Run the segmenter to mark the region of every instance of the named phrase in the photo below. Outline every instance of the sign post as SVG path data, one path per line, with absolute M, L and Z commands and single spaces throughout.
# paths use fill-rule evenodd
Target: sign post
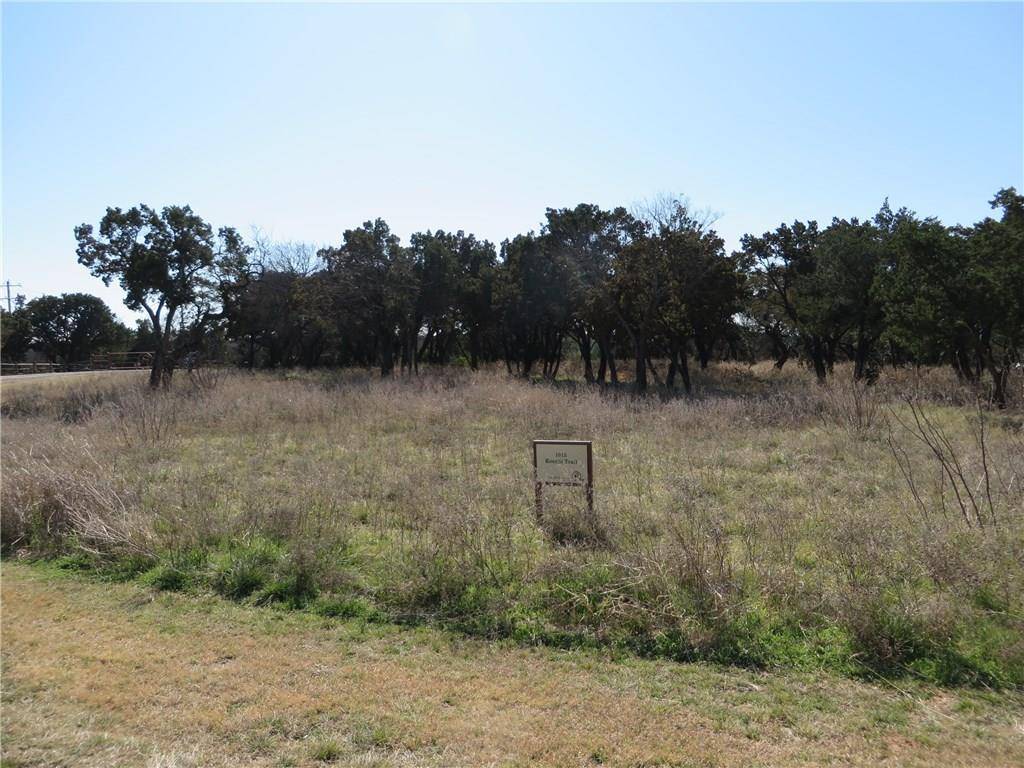
M 588 512 L 593 515 L 593 462 L 592 441 L 542 440 L 533 440 L 533 458 L 536 514 L 539 522 L 543 516 L 543 489 L 544 485 L 584 487 Z

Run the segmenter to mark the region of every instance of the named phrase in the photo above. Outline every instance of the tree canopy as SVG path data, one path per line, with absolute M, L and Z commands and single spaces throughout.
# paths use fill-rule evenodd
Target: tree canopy
M 157 211 L 144 204 L 124 211 L 119 208 L 108 208 L 100 223 L 98 236 L 92 225 L 83 224 L 75 229 L 78 261 L 108 285 L 115 279 L 125 293 L 125 304 L 131 310 L 144 310 L 152 325 L 155 345 L 150 384 L 155 387 L 171 378 L 175 356 L 168 354 L 175 320 L 190 322 L 192 333 L 179 333 L 178 338 L 194 337 L 217 311 L 226 283 L 244 272 L 248 248 L 234 229 L 224 226 L 215 235 L 211 226 L 186 206 L 169 206 Z
M 213 229 L 187 207 L 108 209 L 96 234 L 89 224 L 76 229 L 79 260 L 107 283 L 117 280 L 126 293 L 128 307 L 146 312 L 156 355 L 152 383 L 166 377 L 183 350 L 212 344 L 248 367 L 375 365 L 382 375 L 417 372 L 421 364 L 503 362 L 510 374 L 556 378 L 566 355 L 578 355 L 586 382 L 618 383 L 617 359 L 632 358 L 634 386 L 643 392 L 651 375 L 662 384 L 656 360 L 669 361 L 663 384 L 691 389 L 690 360 L 773 358 L 778 368 L 796 360 L 825 382 L 838 360 L 852 360 L 854 377 L 872 382 L 882 364 L 949 364 L 968 383 L 988 382 L 994 401 L 1005 401 L 1008 373 L 1021 362 L 1024 322 L 1024 200 L 1013 188 L 998 191 L 990 203 L 999 214 L 970 226 L 951 226 L 884 203 L 871 218 L 835 218 L 824 228 L 815 221 L 794 221 L 758 235 L 744 235 L 737 251 L 728 253 L 711 214 L 694 210 L 685 199 L 664 196 L 630 211 L 587 204 L 547 210 L 540 231 L 517 235 L 495 245 L 463 231 L 429 230 L 413 233 L 405 245 L 382 218 L 344 231 L 337 245 L 272 244 L 258 235 L 248 244 L 232 228 Z
M 81 293 L 68 293 L 59 295 L 46 295 L 33 299 L 9 314 L 3 313 L 3 360 L 10 362 L 20 361 L 32 349 L 51 363 L 72 364 L 87 362 L 92 355 L 103 352 L 126 350 L 131 340 L 132 332 L 116 319 L 107 305 L 98 297 Z

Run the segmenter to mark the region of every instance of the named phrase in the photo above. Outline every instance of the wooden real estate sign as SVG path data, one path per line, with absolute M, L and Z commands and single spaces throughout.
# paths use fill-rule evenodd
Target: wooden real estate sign
M 589 512 L 593 513 L 593 462 L 591 441 L 543 440 L 533 440 L 533 460 L 537 518 L 543 515 L 543 489 L 544 485 L 567 486 L 578 486 L 584 488 Z

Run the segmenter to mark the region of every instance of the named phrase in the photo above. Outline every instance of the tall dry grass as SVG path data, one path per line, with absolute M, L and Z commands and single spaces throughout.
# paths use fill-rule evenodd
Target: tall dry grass
M 900 371 L 871 388 L 838 383 L 822 389 L 803 371 L 719 364 L 697 374 L 696 395 L 636 399 L 614 390 L 511 380 L 499 372 L 440 371 L 386 382 L 360 371 L 278 376 L 231 373 L 201 388 L 184 381 L 171 393 L 153 395 L 133 386 L 39 398 L 29 393 L 4 398 L 2 521 L 4 551 L 112 564 L 164 588 L 213 589 L 238 599 L 308 605 L 325 613 L 443 621 L 473 632 L 555 644 L 616 644 L 646 653 L 759 665 L 828 666 L 855 672 L 914 674 L 945 682 L 1024 685 L 1024 544 L 1020 487 L 1021 439 L 1014 415 L 981 412 L 986 420 L 979 444 L 978 411 L 944 394 L 945 372 L 917 372 L 909 389 Z M 581 438 L 595 441 L 596 510 L 591 516 L 578 492 L 551 489 L 541 520 L 534 515 L 529 446 L 533 438 Z M 948 511 L 954 488 L 980 490 L 981 513 L 999 524 L 968 526 Z M 928 418 L 939 453 L 913 430 L 914 416 Z M 68 403 L 89 402 L 88 415 L 67 419 Z M 959 461 L 958 485 L 949 483 L 949 452 Z

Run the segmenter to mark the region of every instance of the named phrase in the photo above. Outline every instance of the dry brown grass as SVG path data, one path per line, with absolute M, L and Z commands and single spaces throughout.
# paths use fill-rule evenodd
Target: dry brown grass
M 806 371 L 728 364 L 695 375 L 697 397 L 635 398 L 574 385 L 536 385 L 489 372 L 442 371 L 386 382 L 361 372 L 302 376 L 226 375 L 215 388 L 197 390 L 183 379 L 179 391 L 150 397 L 130 387 L 93 397 L 85 419 L 63 419 L 65 399 L 51 397 L 33 410 L 4 395 L 3 463 L 4 544 L 12 552 L 92 550 L 109 559 L 136 556 L 156 584 L 212 586 L 226 594 L 267 603 L 314 583 L 325 599 L 366 604 L 394 619 L 441 619 L 472 632 L 542 643 L 624 645 L 645 653 L 758 665 L 845 668 L 851 673 L 911 674 L 956 683 L 1020 685 L 1024 674 L 1024 575 L 1020 493 L 1000 500 L 998 532 L 964 530 L 956 524 L 925 524 L 886 438 L 883 422 L 909 387 L 922 398 L 951 384 L 944 371 L 885 374 L 876 389 L 816 387 Z M 529 444 L 537 437 L 593 439 L 595 446 L 597 519 L 585 518 L 581 498 L 552 492 L 545 526 L 534 517 Z M 991 415 L 986 461 L 1001 471 L 1015 473 L 1021 449 L 1014 415 Z M 968 443 L 976 410 L 948 404 L 948 393 L 926 407 L 952 440 Z M 936 478 L 933 455 L 911 435 L 898 435 L 906 459 L 920 478 Z
M 950 692 L 919 685 L 868 685 L 829 675 L 763 673 L 595 654 L 507 648 L 422 629 L 402 630 L 356 622 L 324 621 L 301 613 L 239 608 L 223 601 L 149 592 L 135 585 L 99 584 L 7 562 L 3 568 L 3 761 L 5 766 L 316 766 L 326 754 L 334 765 L 425 766 L 735 766 L 772 765 L 1015 766 L 1024 760 L 1020 694 L 993 696 L 969 691 Z
M 149 370 L 110 370 L 108 371 L 87 371 L 66 373 L 11 375 L 0 377 L 0 389 L 10 392 L 30 390 L 64 390 L 110 384 L 123 384 L 147 381 Z

